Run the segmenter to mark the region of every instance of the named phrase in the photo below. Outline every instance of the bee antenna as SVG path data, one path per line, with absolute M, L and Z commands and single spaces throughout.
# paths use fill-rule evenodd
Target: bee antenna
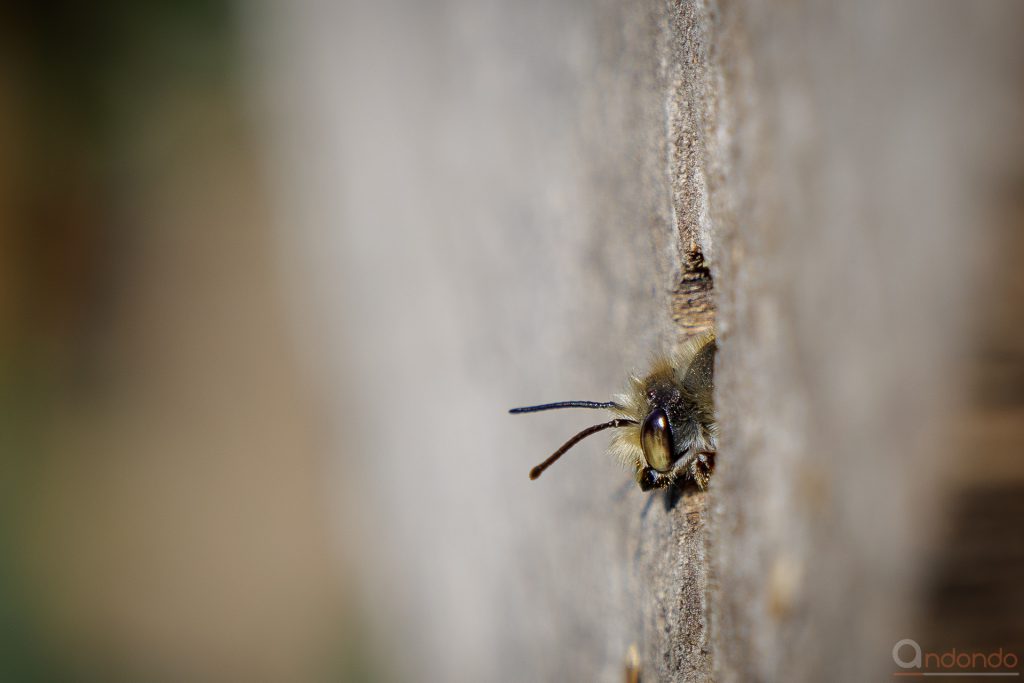
M 605 402 L 583 401 L 565 401 L 510 409 L 509 413 L 514 414 L 536 412 L 554 409 L 578 407 L 579 408 L 604 409 L 617 409 L 622 407 L 614 402 Z
M 580 441 L 589 436 L 598 432 L 611 428 L 620 428 L 632 424 L 639 424 L 634 420 L 621 418 L 617 418 L 608 422 L 594 425 L 583 430 L 571 438 L 543 462 L 531 469 L 529 476 L 531 480 L 537 479 L 543 472 L 576 444 Z

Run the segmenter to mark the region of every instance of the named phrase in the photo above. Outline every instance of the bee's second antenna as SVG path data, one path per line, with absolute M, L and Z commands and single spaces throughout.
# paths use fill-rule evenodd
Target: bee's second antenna
M 529 476 L 531 480 L 535 480 L 552 464 L 556 461 L 577 443 L 587 437 L 601 431 L 612 428 L 620 428 L 629 425 L 636 425 L 636 421 L 623 418 L 617 418 L 608 422 L 592 426 L 583 430 L 574 436 L 543 462 L 531 469 Z

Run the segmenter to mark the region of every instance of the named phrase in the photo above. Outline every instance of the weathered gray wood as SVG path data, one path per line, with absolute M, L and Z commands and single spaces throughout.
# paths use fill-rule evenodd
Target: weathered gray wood
M 288 223 L 295 226 L 297 286 L 314 305 L 310 323 L 339 406 L 335 447 L 341 479 L 360 482 L 344 505 L 372 634 L 392 645 L 398 672 L 417 680 L 619 680 L 629 644 L 637 643 L 646 680 L 877 680 L 889 675 L 893 642 L 920 633 L 921 588 L 942 532 L 945 501 L 962 483 L 963 443 L 949 426 L 971 422 L 972 399 L 958 390 L 971 381 L 982 300 L 997 289 L 972 286 L 1016 219 L 991 217 L 985 185 L 1018 177 L 1021 9 L 1013 5 L 933 3 L 453 3 L 440 10 L 417 5 L 277 8 L 267 21 L 281 40 L 268 90 L 276 107 Z M 543 400 L 608 397 L 649 355 L 717 322 L 721 451 L 709 492 L 642 496 L 593 439 L 533 483 L 525 473 L 592 416 L 569 413 L 508 417 L 504 408 Z M 1000 471 L 1019 478 L 1020 465 L 1002 456 Z M 1021 438 L 1010 428 L 999 453 Z
M 1006 236 L 1019 231 L 1019 215 L 1005 214 L 1004 184 L 1020 189 L 1021 44 L 1013 35 L 1024 19 L 1019 4 L 968 6 L 951 3 L 725 3 L 717 9 L 713 42 L 720 82 L 715 181 L 711 185 L 721 346 L 718 379 L 723 452 L 711 491 L 712 637 L 716 678 L 723 680 L 884 680 L 894 668 L 890 650 L 899 639 L 915 638 L 926 648 L 979 646 L 979 642 L 937 642 L 925 588 L 963 539 L 943 531 L 972 489 L 965 472 L 989 482 L 1008 476 L 987 471 L 994 458 L 957 435 L 985 406 L 974 383 L 988 305 L 1007 296 L 985 282 L 999 267 L 990 254 L 1008 247 Z M 980 542 L 1001 558 L 1021 519 L 1004 516 L 1001 531 Z M 973 553 L 974 562 L 960 561 L 961 570 L 987 574 L 985 553 Z M 971 591 L 948 591 L 945 606 L 973 603 Z M 959 630 L 977 633 L 987 618 L 975 613 Z M 1021 342 L 1003 339 L 1010 358 L 1023 359 Z M 1021 590 L 1003 581 L 1004 599 L 1019 603 Z M 1021 429 L 1001 441 L 1022 446 Z M 1014 645 L 989 639 L 989 648 Z M 956 621 L 957 607 L 941 612 Z M 1018 621 L 1003 633 L 1022 632 Z M 1011 475 L 1021 481 L 1020 461 Z

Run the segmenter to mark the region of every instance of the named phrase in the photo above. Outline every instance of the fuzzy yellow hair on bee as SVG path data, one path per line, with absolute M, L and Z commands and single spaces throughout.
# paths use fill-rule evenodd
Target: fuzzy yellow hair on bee
M 514 414 L 573 407 L 609 410 L 615 416 L 612 420 L 589 427 L 574 436 L 548 458 L 530 471 L 530 478 L 535 479 L 578 442 L 590 435 L 608 429 L 618 429 L 609 450 L 622 462 L 635 470 L 635 481 L 643 491 L 668 487 L 691 478 L 701 489 L 706 489 L 717 447 L 717 428 L 713 400 L 714 359 L 717 348 L 715 333 L 708 333 L 688 341 L 676 354 L 658 357 L 646 375 L 631 377 L 626 391 L 607 402 L 567 401 L 511 409 Z

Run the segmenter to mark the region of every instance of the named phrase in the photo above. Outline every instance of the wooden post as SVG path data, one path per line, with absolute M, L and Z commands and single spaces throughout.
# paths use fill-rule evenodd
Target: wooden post
M 354 519 L 369 520 L 355 549 L 363 568 L 362 593 L 386 643 L 402 643 L 392 666 L 413 677 L 440 680 L 620 680 L 630 645 L 635 644 L 645 681 L 885 680 L 893 671 L 892 645 L 907 637 L 928 647 L 956 639 L 925 618 L 943 595 L 978 601 L 949 577 L 949 566 L 1000 567 L 1000 576 L 1020 575 L 1021 560 L 1000 542 L 1019 530 L 1013 513 L 977 513 L 1000 527 L 987 547 L 996 559 L 948 553 L 962 497 L 978 502 L 992 479 L 1008 482 L 1007 502 L 1021 480 L 1021 350 L 1019 205 L 1021 169 L 1020 4 L 931 3 L 590 2 L 492 5 L 455 1 L 441 14 L 408 2 L 396 13 L 365 7 L 335 13 L 316 4 L 265 23 L 285 35 L 278 59 L 279 150 L 308 176 L 291 178 L 284 194 L 297 242 L 311 257 L 318 321 L 340 319 L 320 338 L 346 411 L 334 420 L 340 469 L 366 492 L 348 498 Z M 653 352 L 715 325 L 720 339 L 715 382 L 722 443 L 709 491 L 642 496 L 592 438 L 534 483 L 525 474 L 586 420 L 579 413 L 509 417 L 502 411 L 517 404 L 559 399 L 607 399 Z M 991 617 L 1006 628 L 973 643 L 1019 648 L 1020 609 Z M 1021 589 L 988 576 L 992 590 L 1016 605 Z M 321 125 L 333 135 L 302 136 Z

